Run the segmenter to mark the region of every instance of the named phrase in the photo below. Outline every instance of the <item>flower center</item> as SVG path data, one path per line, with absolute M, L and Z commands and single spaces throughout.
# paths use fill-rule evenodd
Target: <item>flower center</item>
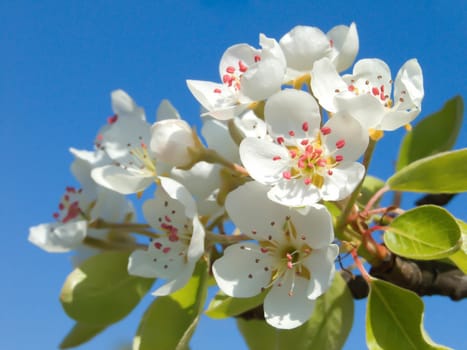
M 308 124 L 305 122 L 302 126 L 302 130 L 306 132 L 306 137 L 302 138 L 295 138 L 294 130 L 288 132 L 289 137 L 286 141 L 282 136 L 276 139 L 277 144 L 282 145 L 287 149 L 289 156 L 289 162 L 286 170 L 282 172 L 282 177 L 287 180 L 298 179 L 302 179 L 305 185 L 313 185 L 318 188 L 323 187 L 325 176 L 331 176 L 333 173 L 332 169 L 339 165 L 343 160 L 343 156 L 336 153 L 345 146 L 345 139 L 340 139 L 335 144 L 336 148 L 333 152 L 329 152 L 324 142 L 326 136 L 331 134 L 331 129 L 325 126 L 318 132 L 316 137 L 310 137 L 308 134 Z M 280 160 L 281 156 L 273 156 L 274 161 Z
M 286 244 L 281 244 L 277 241 L 273 240 L 264 241 L 260 241 L 261 251 L 263 254 L 267 254 L 274 257 L 278 263 L 274 268 L 269 286 L 276 282 L 278 286 L 282 286 L 282 281 L 286 275 L 292 273 L 292 283 L 289 292 L 289 296 L 293 296 L 293 291 L 295 284 L 295 276 L 299 276 L 308 280 L 311 280 L 311 274 L 308 268 L 303 264 L 303 260 L 307 258 L 312 253 L 312 249 L 305 241 L 305 236 L 298 233 L 291 219 L 287 215 L 283 228 L 283 233 L 286 240 Z
M 54 213 L 53 212 L 53 216 L 58 222 L 66 223 L 80 216 L 85 216 L 80 207 L 80 203 L 79 203 L 82 191 L 81 189 L 78 190 L 73 187 L 66 187 L 66 192 L 63 196 L 58 206 L 59 211 Z M 89 204 L 90 210 L 94 204 L 94 203 Z
M 237 67 L 233 66 L 228 66 L 225 70 L 222 79 L 223 83 L 230 88 L 233 88 L 235 92 L 240 91 L 241 87 L 241 79 L 243 75 L 249 68 L 246 63 L 241 60 L 238 60 Z M 259 62 L 262 58 L 258 55 L 254 55 L 253 59 L 255 63 Z M 216 93 L 222 93 L 222 90 L 217 88 L 213 90 Z

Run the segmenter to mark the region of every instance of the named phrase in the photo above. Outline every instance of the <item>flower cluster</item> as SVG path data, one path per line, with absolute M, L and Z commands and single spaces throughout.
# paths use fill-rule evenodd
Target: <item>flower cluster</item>
M 259 34 L 259 49 L 246 44 L 233 45 L 226 50 L 219 63 L 220 82 L 187 80 L 188 88 L 201 106 L 202 128 L 199 136 L 168 101 L 161 101 L 154 123 L 147 120 L 144 110 L 124 91 L 118 89 L 111 94 L 112 114 L 98 132 L 91 152 L 72 150 L 76 158 L 72 169 L 83 190 L 68 188 L 54 217 L 58 222 L 31 227 L 29 240 L 49 252 L 91 249 L 94 255 L 101 250 L 130 247 L 132 251 L 128 265 L 129 274 L 167 280 L 153 295 L 167 295 L 181 288 L 188 282 L 200 258 L 212 262 L 212 273 L 220 289 L 230 297 L 246 298 L 265 292 L 264 317 L 269 324 L 277 328 L 288 329 L 298 327 L 310 318 L 316 299 L 326 292 L 333 280 L 339 247 L 334 235 L 333 218 L 325 204 L 330 202 L 341 203 L 357 190 L 366 173 L 365 165 L 359 162 L 370 144 L 382 137 L 382 133 L 409 124 L 420 112 L 424 92 L 421 68 L 415 58 L 405 62 L 393 81 L 388 65 L 379 59 L 363 59 L 355 62 L 359 47 L 356 24 L 335 26 L 327 34 L 315 27 L 297 26 L 278 40 Z M 141 205 L 146 224 L 134 223 L 133 206 L 125 195 L 136 194 L 140 199 L 149 187 L 155 187 L 154 196 Z M 134 234 L 149 237 L 142 248 Z M 233 234 L 225 234 L 232 225 L 236 227 Z M 352 67 L 352 74 L 340 73 Z

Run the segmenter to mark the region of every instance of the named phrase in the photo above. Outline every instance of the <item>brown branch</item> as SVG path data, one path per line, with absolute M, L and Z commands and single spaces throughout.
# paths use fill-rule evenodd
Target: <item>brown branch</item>
M 452 300 L 457 301 L 467 297 L 467 276 L 460 270 L 456 266 L 436 260 L 430 261 L 418 261 L 403 258 L 390 253 L 387 260 L 377 267 L 371 267 L 370 274 L 375 277 L 387 281 L 399 286 L 413 291 L 421 296 L 438 295 L 449 296 Z M 368 293 L 368 286 L 363 278 L 360 275 L 353 279 L 346 273 L 344 276 L 353 295 L 357 299 L 365 298 Z

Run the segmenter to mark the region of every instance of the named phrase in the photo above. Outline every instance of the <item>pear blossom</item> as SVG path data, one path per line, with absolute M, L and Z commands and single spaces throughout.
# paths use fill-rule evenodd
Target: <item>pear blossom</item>
M 368 144 L 368 135 L 358 122 L 344 113 L 334 115 L 324 126 L 320 127 L 321 120 L 317 103 L 312 96 L 301 90 L 285 89 L 269 98 L 265 106 L 265 119 L 271 139 L 245 138 L 240 145 L 240 156 L 243 164 L 253 179 L 270 187 L 268 197 L 272 200 L 287 206 L 298 206 L 311 205 L 322 199 L 334 201 L 343 199 L 353 191 L 364 175 L 364 167 L 356 161 L 364 152 Z
M 229 47 L 222 56 L 219 67 L 222 84 L 205 81 L 193 80 L 187 80 L 188 87 L 193 95 L 207 111 L 204 115 L 209 115 L 217 119 L 226 120 L 240 114 L 253 102 L 263 100 L 280 90 L 284 78 L 286 67 L 285 58 L 277 41 L 261 34 L 259 39 L 262 49 L 256 49 L 246 44 L 239 44 Z
M 146 251 L 137 250 L 132 253 L 129 260 L 128 271 L 132 275 L 152 278 L 156 277 L 166 279 L 167 283 L 156 290 L 153 295 L 167 295 L 183 287 L 192 275 L 196 263 L 204 252 L 204 229 L 199 220 L 196 204 L 192 196 L 185 187 L 173 179 L 166 177 L 160 177 L 160 183 L 155 194 L 155 199 L 147 200 L 143 206 L 143 213 L 145 218 L 150 225 L 161 233 L 160 237 L 151 240 Z
M 90 151 L 84 151 L 71 148 L 71 153 L 76 157 L 70 168 L 82 187 L 78 189 L 69 185 L 58 206 L 58 211 L 52 214 L 56 222 L 38 225 L 30 228 L 29 240 L 36 245 L 48 252 L 67 252 L 74 249 L 78 253 L 72 258 L 75 264 L 82 260 L 84 256 L 95 254 L 98 250 L 83 246 L 83 241 L 87 236 L 99 239 L 108 239 L 109 230 L 89 228 L 87 223 L 99 218 L 105 220 L 113 222 L 130 221 L 134 215 L 134 210 L 130 202 L 119 194 L 96 185 L 90 175 L 93 168 L 109 161 L 104 153 L 98 150 L 94 152 Z
M 291 80 L 308 73 L 312 70 L 314 62 L 324 57 L 328 57 L 338 71 L 342 71 L 351 66 L 357 54 L 359 47 L 358 35 L 355 23 L 352 23 L 350 26 L 340 25 L 334 27 L 326 34 L 318 28 L 309 26 L 296 26 L 281 38 L 279 42 L 287 61 L 287 80 Z
M 94 169 L 91 176 L 99 185 L 123 194 L 128 194 L 141 192 L 154 182 L 157 176 L 155 154 L 148 146 L 151 139 L 151 125 L 147 122 L 144 114 L 128 95 L 120 90 L 112 92 L 112 106 L 120 106 L 114 109 L 115 115 L 108 118 L 108 125 L 101 128 L 96 139 L 96 147 L 106 153 L 111 160 L 110 164 Z
M 186 121 L 177 119 L 169 119 L 156 122 L 151 129 L 151 138 L 149 146 L 149 149 L 158 160 L 163 161 L 174 166 L 183 167 L 187 166 L 193 163 L 194 159 L 190 149 L 193 150 L 201 146 L 197 136 Z
M 313 93 L 323 107 L 330 112 L 344 111 L 356 119 L 365 127 L 369 129 L 391 131 L 411 122 L 421 112 L 421 104 L 424 94 L 422 69 L 416 59 L 408 60 L 400 69 L 393 83 L 390 70 L 386 63 L 378 59 L 366 59 L 360 60 L 355 64 L 352 74 L 340 76 L 328 59 L 325 58 L 315 63 L 312 72 L 312 89 Z M 394 84 L 393 98 L 391 92 Z
M 236 189 L 227 196 L 225 207 L 231 219 L 243 233 L 256 242 L 244 242 L 235 244 L 226 248 L 222 257 L 213 263 L 213 273 L 219 288 L 228 295 L 234 297 L 252 297 L 268 289 L 264 302 L 264 313 L 266 321 L 275 328 L 288 329 L 298 327 L 309 319 L 314 307 L 315 300 L 328 289 L 335 273 L 334 261 L 338 253 L 338 247 L 332 243 L 334 237 L 331 217 L 325 206 L 315 205 L 301 211 L 286 207 L 271 201 L 266 196 L 267 188 L 259 183 L 252 181 Z

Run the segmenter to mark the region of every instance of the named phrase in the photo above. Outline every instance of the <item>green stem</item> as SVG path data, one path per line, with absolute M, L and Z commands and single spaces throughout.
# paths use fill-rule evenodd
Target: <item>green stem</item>
M 234 235 L 222 235 L 216 234 L 212 232 L 207 231 L 206 233 L 206 237 L 210 242 L 223 244 L 227 244 L 227 245 L 236 243 L 241 241 L 250 240 L 251 240 L 251 238 L 244 234 Z
M 367 174 L 369 165 L 376 146 L 376 142 L 370 139 L 369 144 L 365 152 L 363 159 L 363 164 L 365 168 L 365 172 L 364 176 L 361 181 L 351 195 L 348 200 L 342 212 L 337 221 L 335 231 L 336 236 L 340 239 L 342 239 L 345 226 L 347 225 L 347 219 L 352 210 L 353 207 L 358 197 L 365 178 Z
M 137 249 L 146 249 L 146 245 L 134 244 L 135 243 L 129 244 L 122 244 L 101 240 L 88 236 L 83 239 L 83 244 L 92 248 L 95 248 L 103 250 L 124 251 L 133 251 Z
M 157 238 L 161 236 L 150 230 L 151 226 L 147 224 L 129 223 L 118 223 L 108 222 L 102 219 L 97 219 L 92 222 L 89 225 L 90 228 L 101 229 L 107 229 L 116 231 L 124 233 L 135 233 L 143 235 L 152 238 Z

